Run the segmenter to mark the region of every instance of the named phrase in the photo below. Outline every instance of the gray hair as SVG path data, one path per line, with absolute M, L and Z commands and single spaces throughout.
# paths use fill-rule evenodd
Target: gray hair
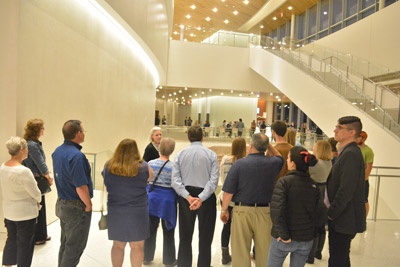
M 8 153 L 12 156 L 14 156 L 18 155 L 19 151 L 22 149 L 27 149 L 28 146 L 26 140 L 22 138 L 17 136 L 13 136 L 5 143 L 8 150 Z
M 154 127 L 150 130 L 150 141 L 154 141 L 152 139 L 152 135 L 157 131 L 161 131 L 162 133 L 162 129 L 160 127 L 156 126 Z
M 269 139 L 265 134 L 259 133 L 253 134 L 251 141 L 252 146 L 258 151 L 264 153 L 268 148 L 269 143 Z
M 163 138 L 161 141 L 159 149 L 160 150 L 160 154 L 164 156 L 170 156 L 173 152 L 175 148 L 175 140 L 167 137 L 168 138 Z

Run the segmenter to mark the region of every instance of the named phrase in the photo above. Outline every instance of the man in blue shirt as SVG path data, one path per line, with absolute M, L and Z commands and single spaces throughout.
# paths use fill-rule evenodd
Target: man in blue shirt
M 54 177 L 58 194 L 58 199 L 56 205 L 56 215 L 60 218 L 61 234 L 61 243 L 59 252 L 58 267 L 70 267 L 77 266 L 87 243 L 90 226 L 92 211 L 93 186 L 90 173 L 91 169 L 88 161 L 85 155 L 80 151 L 83 147 L 79 145 L 84 142 L 85 134 L 81 121 L 77 120 L 69 120 L 63 126 L 62 131 L 65 139 L 63 144 L 56 148 L 52 155 L 54 172 Z
M 203 138 L 202 128 L 198 126 L 191 126 L 188 131 L 188 138 L 192 145 L 179 152 L 175 159 L 172 174 L 172 186 L 179 196 L 178 200 L 179 206 L 179 231 L 180 241 L 178 255 L 178 267 L 192 267 L 192 239 L 196 217 L 198 217 L 199 240 L 198 267 L 209 267 L 211 262 L 211 246 L 215 227 L 216 215 L 216 198 L 214 193 L 218 185 L 219 171 L 217 155 L 212 151 L 204 147 L 201 142 Z
M 250 258 L 249 254 L 251 247 L 252 240 L 254 239 L 256 259 L 256 266 L 267 266 L 268 251 L 271 240 L 271 235 L 270 233 L 272 225 L 269 206 L 276 178 L 282 168 L 284 161 L 279 152 L 270 144 L 267 136 L 261 133 L 257 133 L 252 136 L 248 156 L 237 160 L 230 169 L 222 189 L 223 193 L 224 191 L 220 218 L 224 224 L 229 220 L 228 206 L 231 201 L 236 202 L 232 212 L 231 238 L 232 250 L 232 266 L 249 267 L 251 266 Z M 265 155 L 267 148 L 269 157 Z

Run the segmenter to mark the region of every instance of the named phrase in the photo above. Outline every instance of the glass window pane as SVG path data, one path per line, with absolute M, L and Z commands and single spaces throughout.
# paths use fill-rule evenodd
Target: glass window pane
M 322 30 L 328 28 L 329 24 L 329 19 L 328 21 L 329 16 L 328 11 L 329 13 L 329 0 L 324 0 L 322 1 L 321 2 L 320 19 L 320 30 Z
M 300 40 L 305 38 L 305 13 L 303 13 L 303 14 L 299 16 L 297 22 L 298 20 L 298 37 L 296 38 L 300 39 Z
M 332 24 L 335 24 L 343 20 L 343 11 L 342 0 L 337 0 L 333 1 L 333 9 Z
M 280 37 L 279 40 L 282 40 L 286 35 L 287 37 L 286 32 L 286 24 L 285 24 L 281 26 L 280 27 L 279 33 Z
M 319 39 L 320 39 L 328 35 L 328 30 L 326 30 L 324 31 L 319 33 Z
M 333 33 L 338 31 L 342 28 L 342 24 L 341 23 L 331 28 L 331 32 Z
M 376 3 L 376 1 L 374 0 L 362 0 L 362 9 L 364 9 Z
M 398 0 L 385 0 L 385 7 L 386 7 L 396 2 Z
M 345 23 L 346 27 L 349 26 L 354 23 L 357 22 L 357 16 L 353 16 L 352 18 L 348 19 Z
M 346 13 L 346 18 L 347 18 L 357 13 L 357 5 L 358 0 L 347 0 Z
M 317 6 L 315 6 L 309 9 L 308 29 L 308 35 L 311 35 L 316 33 L 316 18 Z
M 365 18 L 370 15 L 374 13 L 375 13 L 375 8 L 371 8 L 367 10 L 361 14 L 362 18 Z

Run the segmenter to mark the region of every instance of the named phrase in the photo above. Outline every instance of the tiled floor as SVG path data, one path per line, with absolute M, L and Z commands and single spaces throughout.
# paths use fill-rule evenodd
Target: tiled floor
M 400 221 L 368 221 L 368 227 L 365 233 L 357 235 L 352 243 L 351 252 L 352 267 L 396 267 L 400 266 Z M 111 266 L 110 253 L 112 242 L 107 239 L 107 231 L 99 231 L 97 224 L 100 216 L 98 212 L 94 212 L 92 220 L 92 225 L 88 244 L 81 258 L 80 267 L 107 267 Z M 35 267 L 53 267 L 57 266 L 57 259 L 59 244 L 60 230 L 58 221 L 49 225 L 48 230 L 53 239 L 42 246 L 36 246 L 32 266 Z M 220 233 L 222 228 L 222 224 L 218 219 L 216 226 L 212 251 L 213 256 L 212 261 L 212 266 L 216 267 L 225 266 L 221 264 L 220 241 Z M 162 267 L 162 232 L 160 231 L 157 238 L 159 246 L 156 251 L 156 257 L 151 267 Z M 327 247 L 324 248 L 322 260 L 316 260 L 315 264 L 305 266 L 326 267 L 328 255 Z M 194 255 L 197 253 L 197 231 L 194 235 L 193 247 Z M 5 238 L 5 234 L 0 234 L 0 242 L 1 256 Z M 124 266 L 130 266 L 128 255 L 130 250 L 126 247 L 126 254 Z M 176 245 L 179 241 L 178 231 L 176 231 Z M 289 267 L 288 259 L 283 266 Z M 195 260 L 192 266 L 196 266 Z

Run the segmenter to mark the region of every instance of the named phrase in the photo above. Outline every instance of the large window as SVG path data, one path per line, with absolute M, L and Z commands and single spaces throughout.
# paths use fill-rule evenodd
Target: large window
M 358 0 L 346 0 L 347 3 L 346 8 L 346 18 L 351 17 L 351 16 L 356 14 L 357 12 L 357 8 Z
M 305 12 L 299 16 L 297 22 L 298 20 L 298 34 L 297 38 L 300 39 L 304 39 L 306 37 L 305 33 L 306 17 L 306 12 Z
M 342 1 L 333 1 L 333 9 L 332 24 L 335 24 L 343 20 L 343 8 Z
M 317 27 L 316 23 L 317 13 L 317 6 L 315 6 L 310 9 L 309 8 L 308 23 L 308 35 L 312 35 L 316 33 L 316 29 Z
M 320 16 L 319 20 L 320 28 L 319 30 L 323 30 L 328 28 L 329 24 L 329 0 L 323 0 L 322 2 L 321 0 Z

